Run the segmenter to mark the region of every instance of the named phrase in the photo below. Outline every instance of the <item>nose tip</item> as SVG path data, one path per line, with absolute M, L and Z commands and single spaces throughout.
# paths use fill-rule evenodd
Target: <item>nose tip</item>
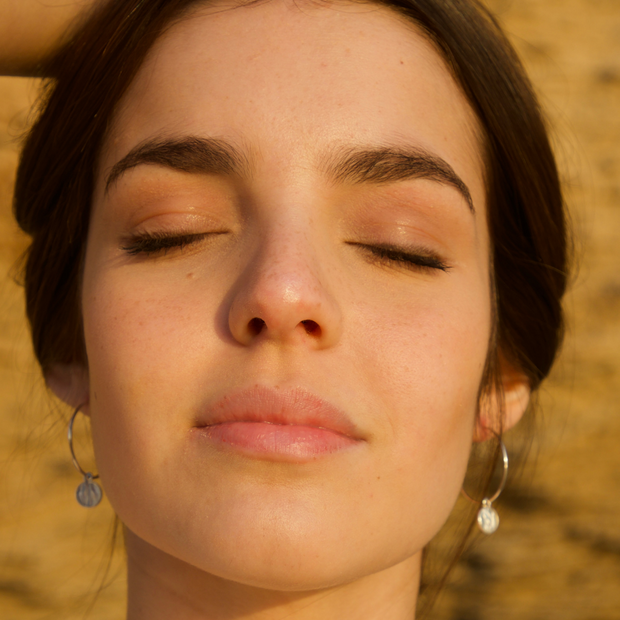
M 241 344 L 249 345 L 255 342 L 268 340 L 281 343 L 304 343 L 315 348 L 323 348 L 331 346 L 340 338 L 342 318 L 337 302 L 328 289 L 323 278 L 310 268 L 302 268 L 298 265 L 293 268 L 284 261 L 279 260 L 270 265 L 266 264 L 251 267 L 238 285 L 229 310 L 229 327 L 233 337 Z

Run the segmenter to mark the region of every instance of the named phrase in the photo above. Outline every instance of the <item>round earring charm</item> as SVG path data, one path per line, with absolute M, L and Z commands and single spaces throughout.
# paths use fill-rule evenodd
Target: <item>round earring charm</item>
M 84 477 L 84 481 L 78 487 L 76 491 L 76 498 L 79 504 L 85 507 L 89 508 L 97 506 L 100 502 L 102 498 L 102 491 L 100 485 L 94 482 L 92 474 L 88 473 Z
M 493 533 L 498 529 L 499 523 L 499 517 L 497 511 L 494 509 L 489 501 L 485 499 L 482 503 L 482 506 L 477 515 L 477 522 L 482 532 L 489 535 Z

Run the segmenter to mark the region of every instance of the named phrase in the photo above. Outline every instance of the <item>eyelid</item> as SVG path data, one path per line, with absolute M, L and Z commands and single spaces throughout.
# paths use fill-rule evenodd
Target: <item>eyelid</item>
M 396 266 L 400 264 L 411 269 L 449 271 L 451 267 L 434 251 L 424 247 L 414 248 L 404 248 L 392 244 L 351 242 L 345 243 L 361 248 L 374 256 L 375 260 L 389 262 Z

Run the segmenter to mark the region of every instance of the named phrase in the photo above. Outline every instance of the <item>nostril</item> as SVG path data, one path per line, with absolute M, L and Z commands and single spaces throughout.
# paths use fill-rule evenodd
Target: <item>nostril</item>
M 254 317 L 249 321 L 248 326 L 249 330 L 253 336 L 257 336 L 262 330 L 265 325 L 265 321 L 257 317 Z
M 315 336 L 320 336 L 321 331 L 319 325 L 315 321 L 311 320 L 304 320 L 301 322 L 305 329 L 307 334 Z
M 262 333 L 267 323 L 262 319 L 258 317 L 253 317 L 248 323 L 248 330 L 252 338 L 255 337 Z M 307 335 L 309 335 L 316 338 L 321 336 L 322 332 L 321 328 L 318 323 L 312 320 L 303 320 L 297 325 L 302 325 Z

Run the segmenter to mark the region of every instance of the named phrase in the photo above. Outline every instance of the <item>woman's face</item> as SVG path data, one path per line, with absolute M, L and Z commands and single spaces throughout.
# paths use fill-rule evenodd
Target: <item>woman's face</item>
M 311 589 L 347 582 L 398 565 L 416 571 L 421 550 L 444 523 L 458 495 L 467 462 L 490 333 L 489 243 L 486 225 L 481 145 L 475 117 L 432 44 L 388 9 L 363 4 L 327 6 L 278 0 L 230 10 L 203 9 L 172 27 L 157 43 L 122 101 L 102 151 L 89 233 L 83 284 L 84 328 L 89 367 L 90 405 L 97 464 L 109 499 L 130 532 L 131 543 L 160 557 L 171 556 L 214 575 L 242 583 L 284 590 Z

